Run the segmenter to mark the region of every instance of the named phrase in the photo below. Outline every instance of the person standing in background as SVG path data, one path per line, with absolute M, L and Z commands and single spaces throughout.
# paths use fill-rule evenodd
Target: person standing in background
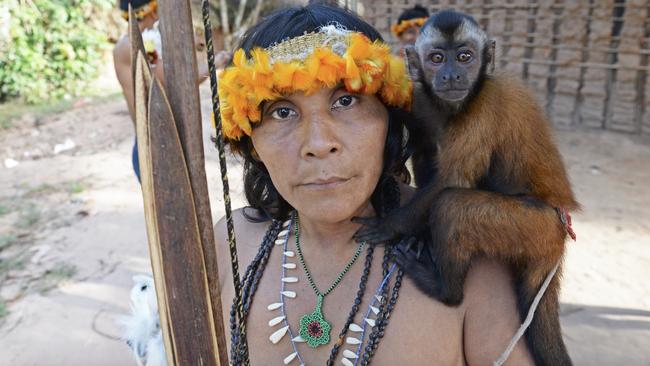
M 397 20 L 397 23 L 392 25 L 391 28 L 392 33 L 398 38 L 399 43 L 395 51 L 396 54 L 403 54 L 404 47 L 414 44 L 419 32 L 421 26 L 425 23 L 429 16 L 429 11 L 425 8 L 418 4 L 411 8 L 404 10 Z
M 136 17 L 139 29 L 142 34 L 148 62 L 155 77 L 164 83 L 164 72 L 161 41 L 158 26 L 157 0 L 120 0 L 119 5 L 123 18 L 128 21 L 129 14 L 128 10 L 130 4 Z M 135 126 L 133 80 L 131 70 L 131 49 L 130 40 L 128 34 L 121 37 L 114 47 L 113 53 L 115 72 L 122 89 L 132 121 Z M 195 34 L 195 47 L 197 51 L 198 75 L 197 85 L 206 79 L 209 75 L 203 34 Z M 221 68 L 230 60 L 230 54 L 225 51 L 219 51 L 215 56 L 215 64 L 217 68 Z M 136 139 L 132 151 L 132 159 L 133 169 L 139 181 L 140 173 Z

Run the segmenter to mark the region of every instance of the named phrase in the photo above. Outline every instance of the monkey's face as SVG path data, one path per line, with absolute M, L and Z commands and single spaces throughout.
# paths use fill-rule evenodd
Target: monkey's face
M 461 106 L 472 93 L 472 90 L 484 72 L 483 66 L 489 60 L 484 60 L 484 52 L 488 42 L 486 33 L 470 18 L 463 14 L 447 11 L 436 14 L 425 23 L 416 42 L 416 49 L 419 59 L 424 81 L 436 97 L 453 106 Z
M 440 42 L 423 42 L 420 46 L 418 51 L 424 76 L 434 94 L 441 99 L 450 103 L 462 103 L 469 94 L 475 82 L 479 78 L 482 62 L 482 51 L 480 47 L 470 40 L 446 41 Z

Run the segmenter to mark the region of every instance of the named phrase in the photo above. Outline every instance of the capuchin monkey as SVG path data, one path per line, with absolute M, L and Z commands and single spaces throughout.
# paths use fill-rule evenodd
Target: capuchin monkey
M 425 236 L 425 244 L 416 251 L 405 248 L 398 249 L 395 259 L 421 290 L 449 305 L 459 305 L 463 299 L 463 285 L 473 257 L 487 257 L 509 264 L 514 272 L 520 317 L 523 321 L 544 280 L 563 257 L 567 233 L 575 240 L 568 212 L 580 208 L 572 192 L 560 154 L 552 141 L 549 123 L 531 92 L 516 79 L 487 72 L 494 61 L 494 44 L 473 18 L 465 14 L 449 10 L 436 13 L 424 24 L 414 47 L 406 48 L 406 55 L 414 88 L 412 111 L 416 118 L 409 127 L 413 152 L 413 169 L 418 190 L 410 202 L 382 218 L 354 218 L 364 225 L 354 236 L 358 241 L 383 242 L 401 235 Z M 545 292 L 525 336 L 537 365 L 572 365 L 562 339 L 558 310 L 559 270 Z M 430 230 L 430 236 L 422 234 L 423 229 Z

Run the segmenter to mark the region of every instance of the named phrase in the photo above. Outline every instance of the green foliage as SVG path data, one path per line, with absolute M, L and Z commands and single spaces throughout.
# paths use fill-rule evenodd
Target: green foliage
M 77 268 L 75 265 L 66 263 L 57 263 L 55 267 L 46 271 L 35 287 L 36 290 L 42 293 L 46 293 L 57 286 L 59 284 L 65 282 L 73 277 L 77 272 Z
M 102 64 L 104 52 L 108 46 L 106 32 L 91 26 L 90 19 L 107 15 L 114 4 L 112 0 L 35 0 L 18 2 L 14 0 L 10 0 L 9 11 L 8 39 L 0 49 L 0 101 L 10 98 L 19 97 L 30 104 L 49 99 L 56 99 L 75 94 L 97 75 L 98 67 Z
M 8 235 L 0 235 L 0 250 L 1 252 L 4 248 L 8 247 L 17 241 L 17 237 L 15 235 L 11 234 L 6 234 Z
M 65 189 L 68 193 L 73 194 L 77 194 L 82 193 L 85 189 L 86 188 L 83 182 L 79 181 L 70 181 L 65 183 Z
M 0 217 L 3 216 L 11 211 L 11 210 L 8 205 L 0 203 Z
M 22 209 L 17 222 L 16 223 L 16 227 L 23 229 L 29 229 L 31 228 L 40 222 L 42 218 L 42 214 L 37 205 L 33 203 L 30 203 Z

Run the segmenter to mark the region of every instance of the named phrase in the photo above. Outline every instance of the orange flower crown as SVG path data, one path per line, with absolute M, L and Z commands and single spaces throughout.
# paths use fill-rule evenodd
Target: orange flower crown
M 391 30 L 395 35 L 399 37 L 403 32 L 410 28 L 415 26 L 420 27 L 425 23 L 428 18 L 424 17 L 420 18 L 415 18 L 401 21 L 400 23 L 391 26 Z
M 283 41 L 266 49 L 256 48 L 250 52 L 251 58 L 247 58 L 244 49 L 237 50 L 233 57 L 233 65 L 222 71 L 219 76 L 218 90 L 223 131 L 226 138 L 238 140 L 244 135 L 250 135 L 252 131 L 252 124 L 260 122 L 261 118 L 260 104 L 264 101 L 274 100 L 285 94 L 290 94 L 298 91 L 310 94 L 324 87 L 333 87 L 342 82 L 346 89 L 350 92 L 366 94 L 377 94 L 386 105 L 410 109 L 412 85 L 403 60 L 391 54 L 389 46 L 379 41 L 372 41 L 359 32 L 352 32 L 335 25 L 323 26 L 318 32 L 310 33 Z

